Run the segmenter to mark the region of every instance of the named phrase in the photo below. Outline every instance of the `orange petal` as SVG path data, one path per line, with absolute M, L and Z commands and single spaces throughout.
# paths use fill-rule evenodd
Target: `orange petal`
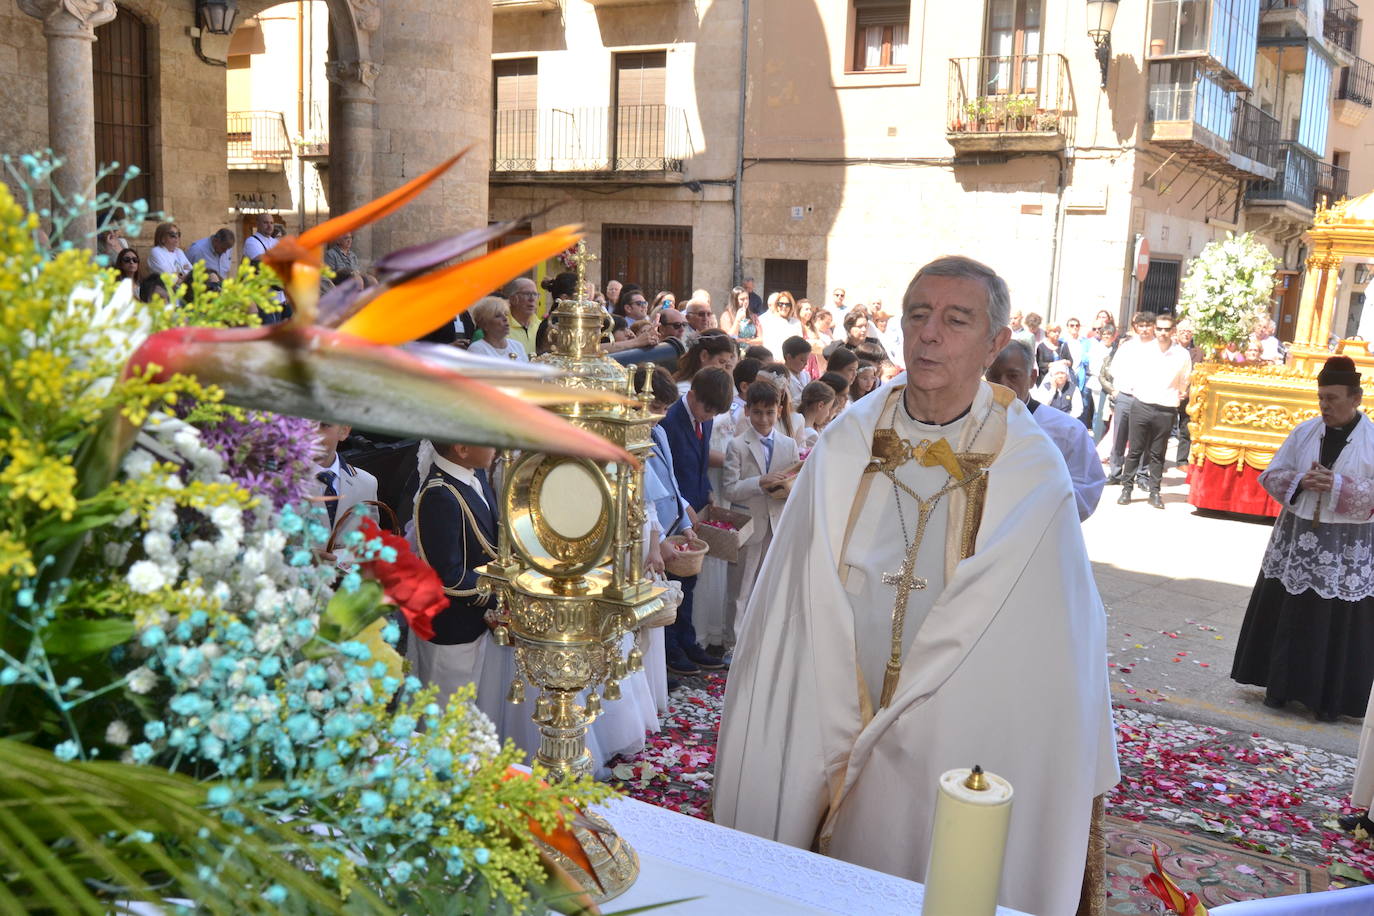
M 375 298 L 339 327 L 341 332 L 385 344 L 400 344 L 414 340 L 440 327 L 481 298 L 530 267 L 568 248 L 581 238 L 580 226 L 563 226 L 470 260 L 428 274 L 398 286 Z
M 299 235 L 299 243 L 306 248 L 321 246 L 334 239 L 383 217 L 405 205 L 445 172 L 474 147 L 469 146 L 439 165 L 404 185 L 354 210 L 317 225 Z

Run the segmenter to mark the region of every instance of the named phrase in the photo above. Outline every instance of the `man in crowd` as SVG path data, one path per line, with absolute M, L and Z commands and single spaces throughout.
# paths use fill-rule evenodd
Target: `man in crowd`
M 1035 377 L 1035 362 L 1031 351 L 1018 342 L 1012 340 L 998 355 L 986 373 L 987 381 L 1009 387 L 1027 407 L 1038 423 L 1062 454 L 1073 485 L 1079 519 L 1084 522 L 1097 509 L 1105 484 L 1105 476 L 1091 437 L 1083 424 L 1062 411 L 1047 407 L 1029 396 Z
M 712 312 L 709 301 L 694 297 L 685 304 L 685 317 L 689 326 L 688 333 L 689 343 L 703 332 L 712 326 Z
M 1110 386 L 1109 390 L 1112 400 L 1112 447 L 1109 462 L 1108 484 L 1120 484 L 1124 479 L 1121 474 L 1129 439 L 1129 418 L 1134 399 L 1133 357 L 1137 350 L 1153 341 L 1155 316 L 1153 312 L 1139 311 L 1132 318 L 1133 335 L 1118 342 L 1113 352 L 1106 360 L 1103 370 L 1103 383 Z
M 1090 825 L 1101 810 L 1099 796 L 1118 781 L 1105 656 L 1105 622 L 1062 457 L 1009 390 L 984 383 L 982 374 L 1009 341 L 1007 284 L 989 268 L 968 258 L 946 256 L 918 270 L 903 299 L 905 375 L 851 405 L 830 424 L 795 485 L 745 615 L 728 687 L 716 761 L 714 811 L 719 823 L 914 880 L 925 878 L 939 777 L 947 771 L 980 763 L 1017 787 L 999 902 L 1031 913 L 1073 914 L 1083 894 L 1100 900 L 1104 876 L 1095 868 L 1084 891 Z
M 688 345 L 686 340 L 688 328 L 688 323 L 682 312 L 674 308 L 666 308 L 661 310 L 658 323 L 662 331 L 662 337 L 665 341 L 670 338 L 682 343 L 684 348 Z
M 1148 504 L 1157 509 L 1165 508 L 1160 492 L 1165 452 L 1170 432 L 1178 415 L 1179 404 L 1187 390 L 1192 364 L 1189 352 L 1174 343 L 1174 317 L 1168 314 L 1161 314 L 1155 318 L 1153 340 L 1133 348 L 1131 355 L 1131 382 L 1133 389 L 1133 400 L 1129 413 L 1129 449 L 1121 476 L 1122 491 L 1117 504 L 1128 505 L 1131 501 L 1132 489 L 1142 460 L 1148 458 Z
M 243 253 L 245 257 L 257 263 L 265 253 L 275 246 L 277 239 L 273 236 L 274 222 L 273 217 L 266 212 L 257 214 L 255 231 L 245 240 Z
M 221 228 L 212 235 L 198 240 L 191 245 L 187 251 L 188 260 L 194 265 L 198 261 L 204 263 L 207 271 L 213 272 L 220 281 L 232 276 L 234 267 L 233 250 L 235 235 L 233 231 L 227 228 Z
M 519 277 L 509 283 L 507 297 L 509 302 L 510 320 L 509 337 L 520 343 L 531 357 L 537 354 L 535 343 L 541 321 L 535 314 L 539 298 L 538 290 L 533 280 L 525 277 Z
M 1175 460 L 1176 465 L 1184 465 L 1189 461 L 1191 446 L 1190 418 L 1187 410 L 1189 399 L 1186 391 L 1179 405 L 1176 431 L 1177 445 Z M 1191 362 L 1194 367 L 1205 358 L 1202 349 L 1193 345 L 1194 334 L 1191 322 L 1186 318 L 1178 321 L 1175 326 L 1175 342 L 1189 353 Z
M 762 298 L 755 290 L 755 279 L 752 277 L 746 277 L 742 285 L 748 296 L 750 314 L 756 316 L 764 314 L 768 309 Z

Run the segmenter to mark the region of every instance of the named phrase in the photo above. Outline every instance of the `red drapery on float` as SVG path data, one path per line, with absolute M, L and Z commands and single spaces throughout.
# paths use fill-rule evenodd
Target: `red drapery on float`
M 1188 465 L 1189 503 L 1196 507 L 1210 510 L 1278 517 L 1281 507 L 1258 483 L 1260 471 L 1242 462 L 1238 473 L 1236 464 L 1218 465 L 1204 458 L 1200 463 Z

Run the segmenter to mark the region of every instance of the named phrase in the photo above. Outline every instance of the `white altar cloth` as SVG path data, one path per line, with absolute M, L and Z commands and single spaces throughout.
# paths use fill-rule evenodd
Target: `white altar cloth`
M 601 906 L 605 913 L 692 896 L 698 899 L 653 911 L 668 916 L 718 916 L 737 913 L 752 916 L 791 916 L 795 914 L 862 914 L 866 916 L 918 916 L 924 895 L 921 884 L 785 845 L 623 797 L 597 808 L 638 853 L 642 871 L 636 883 L 625 893 Z M 1018 911 L 999 906 L 997 916 L 1025 916 Z
M 1368 916 L 1374 912 L 1374 885 L 1339 890 L 1327 891 L 1231 903 L 1211 908 L 1211 916 Z

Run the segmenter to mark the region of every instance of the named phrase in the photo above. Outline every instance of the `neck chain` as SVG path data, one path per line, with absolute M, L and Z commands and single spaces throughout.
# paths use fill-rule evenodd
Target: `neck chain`
M 967 486 L 982 477 L 986 470 L 980 468 L 960 479 L 955 479 L 952 474 L 944 485 L 930 497 L 924 498 L 897 478 L 895 468 L 884 468 L 883 472 L 893 484 L 895 499 L 905 545 L 904 559 L 896 572 L 883 573 L 881 579 L 884 584 L 895 588 L 895 597 L 892 616 L 890 655 L 885 668 L 879 708 L 887 706 L 894 695 L 901 671 L 905 620 L 909 598 L 912 591 L 923 590 L 928 587 L 928 580 L 915 575 L 917 554 L 922 543 L 928 522 L 940 500 L 950 492 Z M 916 502 L 918 513 L 914 538 L 909 533 L 902 504 L 903 491 Z M 969 442 L 970 447 L 976 442 L 992 412 L 991 402 Z M 896 409 L 894 404 L 891 423 L 895 429 Z

